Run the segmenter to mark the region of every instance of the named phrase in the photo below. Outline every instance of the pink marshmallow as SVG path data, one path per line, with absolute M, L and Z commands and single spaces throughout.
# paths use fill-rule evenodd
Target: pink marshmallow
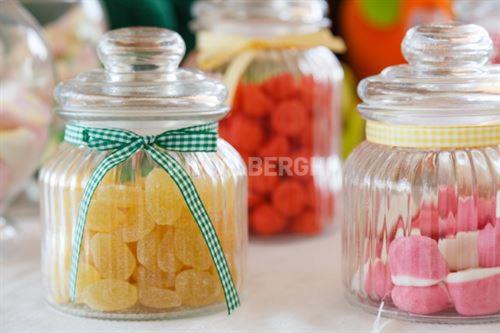
M 477 249 L 479 260 L 479 265 L 482 267 L 491 267 L 500 266 L 500 225 L 498 222 L 494 228 L 490 223 L 484 229 L 480 230 L 478 234 Z
M 450 305 L 450 300 L 448 292 L 446 288 L 443 284 L 424 287 L 396 286 L 392 289 L 391 297 L 395 306 L 402 310 L 410 313 L 426 315 L 436 313 L 447 309 Z
M 438 248 L 438 243 L 430 237 L 414 235 L 415 236 L 401 237 L 396 239 L 389 245 L 389 258 L 390 268 L 392 275 L 392 280 L 395 285 L 406 286 L 417 286 L 422 287 L 436 284 L 445 278 L 448 273 L 446 262 Z
M 484 315 L 496 313 L 500 311 L 500 267 L 486 268 L 471 269 L 449 274 L 446 280 L 449 292 L 454 303 L 456 311 L 461 314 L 467 316 Z
M 439 214 L 437 209 L 432 203 L 424 202 L 421 206 L 419 211 L 416 216 L 412 220 L 412 228 L 416 228 L 420 229 L 421 234 L 428 237 L 435 239 L 439 239 Z
M 494 225 L 495 225 L 495 199 L 494 197 L 490 199 L 482 198 L 478 198 L 478 225 L 479 229 L 483 229 L 486 225 L 490 223 Z
M 475 231 L 476 232 L 458 232 L 455 238 L 447 238 L 439 240 L 438 245 L 440 251 L 445 259 L 449 270 L 455 271 L 478 267 L 479 263 L 477 246 L 478 247 L 477 241 L 479 232 Z
M 394 286 L 391 280 L 391 275 L 389 265 L 385 263 L 381 260 L 376 259 L 371 265 L 367 265 L 368 269 L 366 273 L 364 284 L 364 288 L 366 293 L 371 296 L 376 295 L 378 298 L 383 299 L 387 296 L 390 295 L 391 291 Z
M 478 208 L 475 201 L 473 196 L 466 197 L 460 197 L 458 201 L 457 216 L 456 214 L 457 231 L 475 231 L 479 229 L 478 218 Z

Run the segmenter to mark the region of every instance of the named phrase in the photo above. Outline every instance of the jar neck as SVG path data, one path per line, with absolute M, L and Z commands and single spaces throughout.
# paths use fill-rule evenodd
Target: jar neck
M 320 24 L 284 24 L 286 23 L 278 24 L 270 24 L 265 22 L 261 22 L 257 20 L 249 20 L 245 21 L 221 21 L 210 25 L 202 29 L 215 33 L 226 35 L 235 35 L 252 38 L 270 38 L 291 35 L 302 35 L 314 33 L 319 31 L 327 26 L 327 24 L 322 25 Z

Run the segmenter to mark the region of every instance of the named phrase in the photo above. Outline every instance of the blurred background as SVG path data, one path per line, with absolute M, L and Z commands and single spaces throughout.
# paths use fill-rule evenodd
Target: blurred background
M 195 34 L 191 28 L 193 0 L 16 0 L 0 1 L 0 78 L 1 82 L 0 127 L 0 216 L 4 215 L 10 202 L 25 188 L 26 181 L 36 170 L 41 160 L 50 153 L 62 138 L 62 123 L 53 117 L 52 110 L 53 106 L 52 90 L 57 82 L 69 79 L 84 71 L 101 66 L 94 49 L 99 37 L 109 29 L 133 26 L 151 26 L 167 28 L 178 32 L 186 42 L 186 54 L 195 49 Z M 406 31 L 414 25 L 455 20 L 480 24 L 488 30 L 496 44 L 497 54 L 494 62 L 500 62 L 500 0 L 329 0 L 328 13 L 333 34 L 343 39 L 346 45 L 346 52 L 337 54 L 344 72 L 341 97 L 341 141 L 340 155 L 344 160 L 353 148 L 364 139 L 364 122 L 356 111 L 357 102 L 356 87 L 360 79 L 376 74 L 386 67 L 404 62 L 400 45 Z M 28 196 L 36 200 L 36 186 L 28 186 Z

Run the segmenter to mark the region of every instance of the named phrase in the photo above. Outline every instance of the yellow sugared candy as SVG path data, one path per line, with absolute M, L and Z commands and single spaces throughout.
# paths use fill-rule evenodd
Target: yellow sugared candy
M 110 312 L 108 311 L 118 311 L 127 309 L 137 304 L 138 296 L 137 288 L 133 285 L 124 281 L 112 279 L 105 279 L 92 284 L 85 288 L 82 297 L 84 303 L 94 310 Z
M 175 273 L 168 273 L 158 270 L 150 270 L 142 266 L 138 266 L 133 275 L 134 280 L 136 281 L 139 286 L 147 285 L 148 286 L 167 289 L 173 287 L 175 283 L 175 277 L 176 277 Z
M 84 263 L 80 263 L 78 267 L 77 281 L 76 285 L 76 289 L 77 301 L 81 303 L 81 297 L 87 287 L 95 283 L 101 279 L 99 272 L 91 265 Z
M 164 289 L 153 287 L 140 285 L 139 288 L 139 301 L 142 305 L 153 308 L 162 309 L 174 308 L 180 306 L 182 303 L 181 299 L 178 294 L 174 291 L 169 289 Z
M 144 204 L 140 204 L 140 205 L 133 207 L 125 209 L 121 209 L 118 211 L 120 223 L 116 229 L 113 233 L 125 242 L 135 242 L 141 239 L 151 232 L 154 229 L 155 225 L 154 221 L 149 217 L 144 208 Z
M 136 260 L 133 254 L 127 245 L 115 235 L 99 233 L 92 238 L 90 243 L 93 262 L 95 266 L 103 278 L 109 278 L 121 280 L 127 280 L 132 274 L 136 266 Z
M 190 266 L 199 270 L 205 270 L 209 269 L 212 263 L 211 257 L 208 248 L 200 231 L 196 229 L 192 229 L 176 228 L 174 236 L 174 248 L 176 257 L 186 266 Z
M 185 205 L 184 200 L 177 186 L 170 176 L 162 169 L 158 168 L 155 168 L 147 175 L 145 183 L 146 206 L 146 210 L 156 224 L 163 225 L 174 225 L 181 215 L 182 206 Z
M 207 272 L 190 269 L 182 272 L 178 274 L 175 283 L 175 289 L 182 299 L 183 304 L 191 306 L 201 306 L 209 304 L 215 301 L 220 292 L 219 291 L 219 283 L 213 275 Z
M 183 265 L 177 258 L 175 254 L 174 245 L 174 229 L 167 229 L 163 234 L 157 249 L 157 262 L 158 266 L 162 271 L 170 273 L 175 273 L 180 271 Z
M 160 229 L 156 228 L 137 242 L 137 261 L 150 270 L 154 270 L 158 269 L 158 261 L 157 256 L 159 244 L 162 237 L 162 233 Z

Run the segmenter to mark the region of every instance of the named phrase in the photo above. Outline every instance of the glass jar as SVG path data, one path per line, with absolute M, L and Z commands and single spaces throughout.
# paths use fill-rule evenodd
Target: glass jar
M 39 27 L 31 16 L 15 0 L 0 1 L 0 144 L 0 239 L 9 237 L 13 231 L 2 218 L 10 202 L 16 194 L 20 192 L 38 166 L 48 138 L 48 130 L 51 122 L 52 114 L 51 110 L 52 106 L 51 93 L 54 86 L 54 73 L 51 55 L 40 33 Z
M 211 255 L 183 197 L 177 185 L 148 152 L 138 151 L 122 163 L 111 169 L 97 187 L 90 204 L 82 234 L 74 299 L 69 288 L 75 263 L 71 252 L 80 229 L 76 226 L 83 193 L 89 187 L 89 178 L 112 152 L 105 149 L 95 150 L 86 145 L 72 143 L 67 127 L 66 138 L 53 158 L 45 164 L 40 176 L 43 230 L 42 259 L 43 281 L 47 301 L 60 310 L 84 316 L 123 319 L 147 319 L 184 316 L 221 308 L 224 304 L 224 296 Z M 58 86 L 55 94 L 59 105 L 58 113 L 67 121 L 67 125 L 126 130 L 141 135 L 144 140 L 164 132 L 218 121 L 227 114 L 228 108 L 224 103 L 227 93 L 223 85 L 197 72 L 177 68 L 186 48 L 179 35 L 168 30 L 153 28 L 131 28 L 112 31 L 104 35 L 98 46 L 98 54 L 106 69 L 94 69 Z M 187 172 L 199 194 L 219 239 L 235 285 L 240 290 L 243 282 L 247 243 L 247 185 L 246 172 L 242 159 L 228 143 L 219 138 L 215 152 L 182 152 L 154 146 L 160 152 L 168 153 Z M 83 138 L 92 136 L 93 131 L 84 130 Z
M 340 114 L 340 99 L 343 74 L 341 66 L 332 52 L 320 41 L 315 44 L 314 40 L 320 35 L 328 34 L 327 28 L 329 22 L 324 16 L 328 6 L 325 1 L 197 1 L 193 9 L 195 20 L 193 27 L 198 31 L 196 60 L 199 67 L 223 78 L 230 91 L 231 115 L 221 123 L 221 135 L 237 149 L 247 163 L 249 174 L 249 218 L 250 230 L 254 235 L 303 234 L 316 234 L 332 223 L 337 215 L 336 201 L 341 185 L 341 169 L 339 155 L 341 131 Z M 330 48 L 341 51 L 343 43 L 339 40 L 329 35 Z
M 415 27 L 408 31 L 401 47 L 409 64 L 390 67 L 377 76 L 367 78 L 360 83 L 358 92 L 363 102 L 358 109 L 367 122 L 367 140 L 355 149 L 346 162 L 344 175 L 345 209 L 343 228 L 343 283 L 349 300 L 366 310 L 388 316 L 418 321 L 453 323 L 500 321 L 500 93 L 500 67 L 486 64 L 492 52 L 492 43 L 485 29 L 475 25 L 444 24 Z
M 53 53 L 58 77 L 60 81 L 68 80 L 74 77 L 82 71 L 92 69 L 100 65 L 95 49 L 98 40 L 107 29 L 107 22 L 104 10 L 99 0 L 20 0 L 23 4 L 35 17 L 43 27 L 44 35 Z

